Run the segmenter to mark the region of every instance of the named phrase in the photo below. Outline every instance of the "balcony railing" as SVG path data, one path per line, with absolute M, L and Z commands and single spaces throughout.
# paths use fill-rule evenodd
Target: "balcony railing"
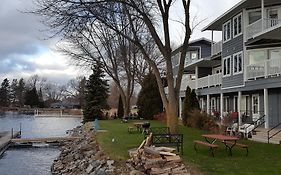
M 269 60 L 255 64 L 247 65 L 246 68 L 246 76 L 247 80 L 250 80 L 258 78 L 263 77 L 267 78 L 268 76 L 279 75 L 281 74 L 281 59 L 271 59 Z
M 184 91 L 186 89 L 187 85 L 192 89 L 198 89 L 210 87 L 215 86 L 221 85 L 222 76 L 220 72 L 219 74 L 209 75 L 205 77 L 197 79 L 198 80 L 191 80 L 187 77 L 183 77 L 181 87 L 181 91 Z
M 275 26 L 281 23 L 281 20 L 279 19 L 273 19 L 267 18 L 269 19 L 261 19 L 253 23 L 248 26 L 247 25 L 246 31 L 246 35 L 247 39 L 253 38 L 253 36 L 259 33 Z
M 212 45 L 212 49 L 211 52 L 212 56 L 216 55 L 220 53 L 221 53 L 222 49 L 222 41 L 220 41 Z

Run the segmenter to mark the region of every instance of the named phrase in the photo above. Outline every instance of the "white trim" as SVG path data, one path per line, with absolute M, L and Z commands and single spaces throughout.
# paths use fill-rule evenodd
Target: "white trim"
M 235 38 L 243 34 L 243 20 L 244 22 L 242 12 L 232 18 L 232 30 L 233 38 Z M 234 32 L 235 31 L 234 20 L 237 19 L 237 33 L 238 31 L 238 27 L 239 29 L 238 25 L 238 23 L 239 25 L 238 20 L 241 15 L 241 24 L 240 22 L 241 26 L 241 32 L 235 35 Z
M 224 90 L 236 88 L 244 87 L 246 85 L 237 85 L 239 86 L 235 86 L 229 87 L 221 88 L 221 90 Z
M 223 43 L 225 43 L 231 40 L 232 38 L 232 30 L 231 32 L 232 28 L 231 22 L 232 20 L 231 19 L 229 20 L 222 25 L 222 39 Z M 229 34 L 231 36 L 225 40 L 224 41 L 224 37 L 225 33 L 223 32 L 225 32 L 224 27 L 228 25 L 229 24 L 230 29 L 229 27 L 230 32 Z M 227 35 L 229 33 L 226 33 L 226 37 Z M 226 31 L 228 30 L 227 28 Z
M 222 67 L 222 77 L 227 77 L 231 76 L 231 55 L 223 58 L 223 61 L 222 64 L 223 62 Z M 225 72 L 224 68 L 225 69 L 224 62 L 225 60 L 229 59 L 229 64 L 230 64 L 228 69 L 230 69 L 229 72 L 229 74 L 225 73 L 227 74 L 224 74 Z M 226 66 L 227 68 L 227 65 Z
M 241 52 L 238 52 L 234 54 L 233 53 L 232 59 L 233 57 L 232 62 L 232 69 L 233 75 L 237 75 L 243 73 L 243 61 L 244 57 L 243 59 L 244 54 L 243 56 L 243 51 L 239 51 Z M 235 71 L 234 66 L 235 66 L 234 61 L 235 56 L 238 56 L 237 59 L 240 60 L 238 59 L 240 54 L 241 56 L 241 61 L 240 59 L 241 63 L 241 71 L 235 72 L 233 71 Z M 236 64 L 237 67 L 237 71 L 238 69 L 238 62 L 237 60 L 237 66 Z

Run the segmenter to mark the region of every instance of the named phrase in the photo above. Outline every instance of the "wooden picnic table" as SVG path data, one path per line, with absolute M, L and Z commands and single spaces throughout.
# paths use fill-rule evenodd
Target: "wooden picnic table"
M 142 127 L 144 123 L 145 122 L 134 122 L 133 124 L 137 129 L 139 132 L 142 132 Z
M 218 140 L 222 141 L 222 144 L 223 142 L 225 146 L 229 151 L 230 156 L 232 156 L 232 149 L 236 144 L 237 140 L 239 140 L 239 138 L 238 137 L 222 135 L 223 134 L 203 134 L 202 137 L 204 137 L 207 142 L 211 144 L 213 144 Z

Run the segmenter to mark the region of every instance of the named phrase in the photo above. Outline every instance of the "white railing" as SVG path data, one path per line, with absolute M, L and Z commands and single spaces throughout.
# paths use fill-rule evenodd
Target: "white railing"
M 187 85 L 192 89 L 197 89 L 209 87 L 221 85 L 222 76 L 220 72 L 219 74 L 209 75 L 205 77 L 200 78 L 197 80 L 191 80 L 187 78 L 183 78 L 181 86 L 181 91 L 185 91 Z
M 222 75 L 223 74 L 219 73 L 217 74 L 209 75 L 205 77 L 201 78 L 199 78 L 197 84 L 197 88 L 202 88 L 216 86 L 221 85 Z
M 249 65 L 246 66 L 246 76 L 247 80 L 255 79 L 258 78 L 263 77 L 267 78 L 269 76 L 276 75 L 280 75 L 281 73 L 281 59 L 271 59 L 269 60 L 255 64 Z
M 185 91 L 188 85 L 191 89 L 195 89 L 195 80 L 191 80 L 190 77 L 190 75 L 183 75 L 181 86 L 180 90 L 183 91 Z
M 247 39 L 253 38 L 253 36 L 263 31 L 273 27 L 281 23 L 281 20 L 279 19 L 273 19 L 267 18 L 269 19 L 260 19 L 257 21 L 253 23 L 246 27 L 246 35 Z
M 212 56 L 215 55 L 219 54 L 222 50 L 222 41 L 220 41 L 212 45 L 212 51 L 211 49 Z
M 246 34 L 247 38 L 248 39 L 252 38 L 255 34 L 262 32 L 262 19 L 259 20 L 253 23 L 248 26 L 247 26 L 246 30 Z

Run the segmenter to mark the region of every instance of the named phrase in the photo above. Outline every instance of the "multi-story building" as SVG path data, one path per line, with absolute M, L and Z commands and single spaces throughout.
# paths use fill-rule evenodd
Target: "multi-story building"
M 188 73 L 183 76 L 180 103 L 181 105 L 185 89 L 187 85 L 196 90 L 200 102 L 201 109 L 211 114 L 215 112 L 222 117 L 227 113 L 231 113 L 237 115 L 239 124 L 246 122 L 264 122 L 264 128 L 271 128 L 281 124 L 281 40 L 281 0 L 243 0 L 230 9 L 207 26 L 201 31 L 212 31 L 212 36 L 214 31 L 220 31 L 222 35 L 222 41 L 216 43 L 209 41 L 210 46 L 209 55 L 200 56 L 196 57 L 189 54 L 186 59 L 185 71 Z

